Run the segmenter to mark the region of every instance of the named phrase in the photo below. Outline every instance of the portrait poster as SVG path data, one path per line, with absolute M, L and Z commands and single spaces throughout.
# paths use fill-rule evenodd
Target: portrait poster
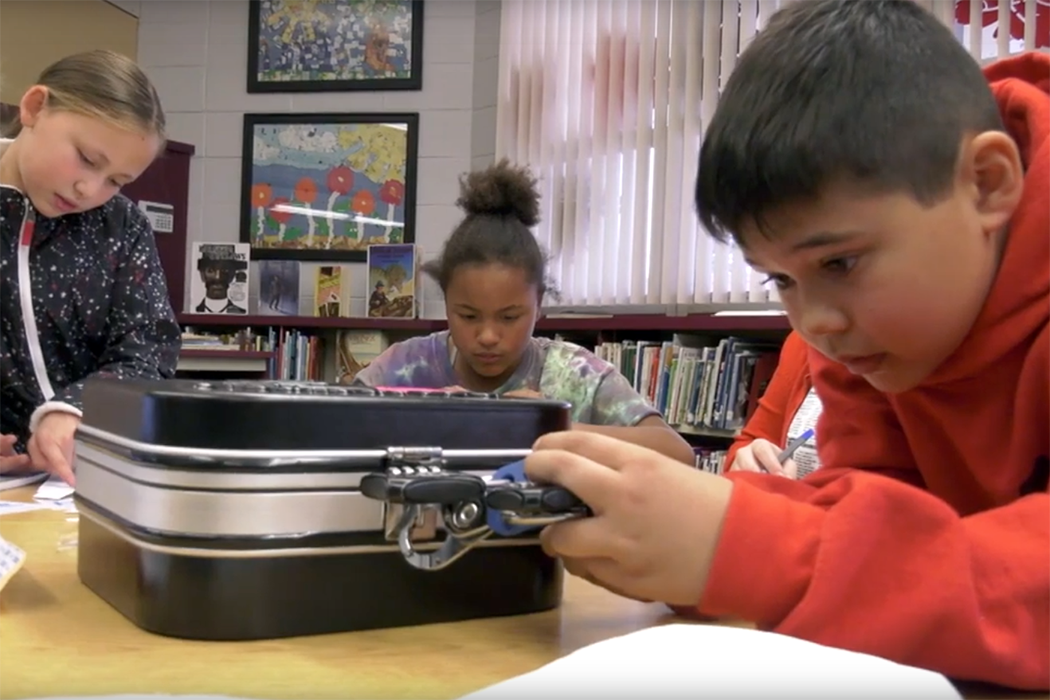
M 250 278 L 250 246 L 240 243 L 192 242 L 192 262 L 190 286 L 191 313 L 244 315 L 248 313 L 248 293 Z

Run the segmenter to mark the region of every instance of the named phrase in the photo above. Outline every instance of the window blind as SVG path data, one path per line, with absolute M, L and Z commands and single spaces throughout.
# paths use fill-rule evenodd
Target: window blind
M 735 246 L 715 242 L 700 228 L 692 208 L 696 161 L 705 124 L 711 119 L 721 90 L 740 52 L 786 0 L 504 0 L 502 4 L 496 156 L 529 165 L 540 180 L 544 212 L 535 233 L 551 254 L 552 274 L 562 298 L 547 305 L 568 309 L 677 313 L 735 307 L 762 308 L 777 305 L 777 293 L 746 265 Z M 1050 44 L 1050 0 L 916 0 L 952 29 L 972 54 L 981 62 Z

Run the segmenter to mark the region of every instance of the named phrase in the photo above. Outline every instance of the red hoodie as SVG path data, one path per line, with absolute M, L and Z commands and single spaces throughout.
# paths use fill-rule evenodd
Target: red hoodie
M 974 326 L 956 352 L 917 389 L 886 396 L 812 349 L 809 358 L 814 382 L 825 406 L 817 431 L 824 468 L 801 482 L 749 473 L 731 473 L 735 486 L 700 609 L 707 614 L 743 617 L 778 632 L 938 671 L 950 677 L 1036 690 L 1050 689 L 1050 470 L 1050 55 L 1030 54 L 996 63 L 986 70 L 1009 131 L 1020 148 L 1026 172 L 1022 202 L 1013 218 L 997 279 Z

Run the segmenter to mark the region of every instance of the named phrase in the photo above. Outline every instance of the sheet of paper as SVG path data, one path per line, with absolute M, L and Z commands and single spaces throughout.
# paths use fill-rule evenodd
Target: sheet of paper
M 24 564 L 26 558 L 26 554 L 22 549 L 0 537 L 0 589 L 2 589 Z
M 47 510 L 52 508 L 51 503 L 43 502 L 28 502 L 6 501 L 0 501 L 0 516 L 16 513 L 25 512 L 36 510 Z
M 38 489 L 33 498 L 39 500 L 58 501 L 71 497 L 74 492 L 74 488 L 70 486 L 60 477 L 52 474 Z
M 63 512 L 72 513 L 77 512 L 75 502 L 72 497 L 65 498 L 51 501 L 40 501 L 46 504 L 49 508 Z
M 0 491 L 10 490 L 44 481 L 48 478 L 47 472 L 38 472 L 40 473 L 11 475 L 0 475 Z
M 715 625 L 673 624 L 644 630 L 590 645 L 538 669 L 468 695 L 459 700 L 518 700 L 522 698 L 601 698 L 607 700 L 650 698 L 693 700 L 703 699 L 804 698 L 811 700 L 911 698 L 923 700 L 958 700 L 962 697 L 944 676 L 870 656 L 828 647 L 777 634 Z

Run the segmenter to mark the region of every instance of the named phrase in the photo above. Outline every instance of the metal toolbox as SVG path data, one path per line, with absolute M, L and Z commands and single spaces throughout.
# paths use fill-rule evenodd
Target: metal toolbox
M 387 390 L 287 381 L 152 381 L 96 379 L 84 386 L 84 417 L 76 438 L 76 503 L 79 513 L 78 577 L 87 587 L 143 630 L 174 637 L 215 640 L 266 639 L 443 622 L 544 611 L 560 605 L 563 576 L 561 564 L 542 553 L 534 531 L 485 538 L 452 565 L 413 566 L 406 562 L 406 546 L 417 554 L 440 549 L 456 519 L 485 517 L 478 510 L 407 506 L 361 493 L 362 479 L 377 473 L 420 473 L 437 470 L 486 480 L 507 464 L 523 459 L 541 434 L 570 428 L 570 405 L 557 401 L 497 398 L 487 394 Z

